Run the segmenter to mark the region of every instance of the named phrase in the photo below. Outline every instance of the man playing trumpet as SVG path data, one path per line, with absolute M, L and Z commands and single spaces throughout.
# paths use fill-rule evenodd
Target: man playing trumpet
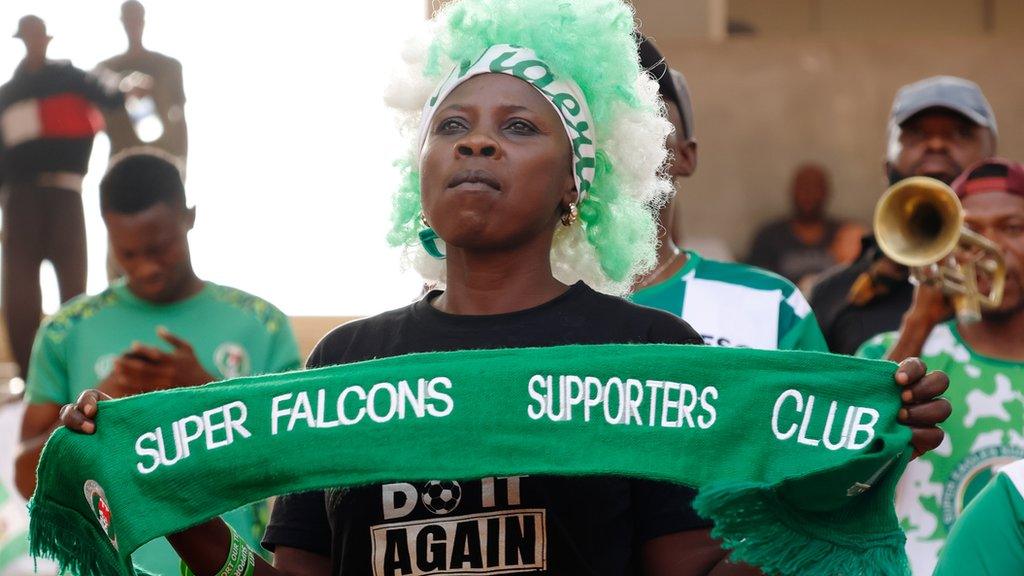
M 996 154 L 997 130 L 995 114 L 979 87 L 969 80 L 948 76 L 935 76 L 904 86 L 897 93 L 889 118 L 885 171 L 890 185 L 912 176 L 926 176 L 949 184 L 970 165 Z M 854 263 L 825 273 L 811 294 L 810 303 L 819 321 L 830 351 L 850 355 L 872 335 L 898 328 L 901 315 L 910 307 L 914 287 L 908 282 L 907 270 L 881 254 L 873 236 L 866 236 L 862 242 L 862 252 Z
M 965 226 L 992 243 L 1001 258 L 1005 273 L 1001 301 L 996 305 L 981 306 L 979 321 L 946 320 L 954 315 L 954 301 L 963 298 L 982 300 L 997 290 L 999 279 L 979 266 L 976 280 L 975 294 L 954 294 L 926 281 L 916 285 L 912 304 L 903 317 L 899 332 L 880 334 L 862 346 L 857 355 L 896 360 L 918 355 L 931 367 L 945 371 L 951 379 L 947 397 L 952 404 L 954 416 L 948 421 L 946 438 L 940 447 L 910 463 L 898 489 L 897 509 L 906 530 L 908 555 L 915 575 L 931 574 L 948 532 L 968 501 L 993 477 L 998 467 L 1024 457 L 1024 164 L 993 158 L 973 165 L 953 183 L 953 189 L 963 206 Z

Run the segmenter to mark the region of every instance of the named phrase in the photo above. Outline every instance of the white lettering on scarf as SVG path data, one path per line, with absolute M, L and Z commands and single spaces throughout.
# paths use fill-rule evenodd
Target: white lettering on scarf
M 815 395 L 807 395 L 806 402 L 803 394 L 791 388 L 782 393 L 775 402 L 772 415 L 771 426 L 774 436 L 780 441 L 788 441 L 795 437 L 797 443 L 813 447 L 821 445 L 832 452 L 844 448 L 851 450 L 860 450 L 868 446 L 876 436 L 874 426 L 879 422 L 879 412 L 872 408 L 847 405 L 843 422 L 836 435 L 837 423 L 836 416 L 840 406 L 837 401 L 831 401 L 824 423 L 814 424 Z
M 136 468 L 143 474 L 148 474 L 163 466 L 171 466 L 191 456 L 193 443 L 203 438 L 205 447 L 209 451 L 228 446 L 238 438 L 248 438 L 252 435 L 244 426 L 248 413 L 246 405 L 239 400 L 207 410 L 197 415 L 190 415 L 173 422 L 169 428 L 172 438 L 166 439 L 163 427 L 159 427 L 138 437 L 135 444 L 136 453 L 140 458 Z
M 419 378 L 414 385 L 405 379 L 396 383 L 378 382 L 367 389 L 357 385 L 349 386 L 329 396 L 328 390 L 302 391 L 277 395 L 270 400 L 270 435 L 293 431 L 297 428 L 326 429 L 368 422 L 382 424 L 407 418 L 444 418 L 454 410 L 454 401 L 449 393 L 454 385 L 448 377 Z M 199 441 L 209 451 L 228 446 L 240 438 L 249 438 L 252 434 L 244 425 L 248 415 L 248 408 L 242 401 L 236 401 L 176 420 L 166 427 L 160 426 L 139 436 L 135 443 L 135 451 L 139 459 L 136 466 L 140 474 L 150 474 L 159 468 L 172 466 L 190 457 L 193 452 L 193 444 Z
M 418 378 L 415 388 L 405 379 L 397 383 L 383 382 L 376 383 L 367 390 L 360 386 L 350 386 L 343 389 L 332 399 L 328 399 L 326 390 L 320 389 L 312 396 L 306 391 L 275 396 L 271 402 L 271 435 L 277 435 L 282 431 L 291 432 L 298 426 L 313 429 L 322 429 L 354 425 L 367 420 L 381 424 L 397 419 L 430 417 L 443 418 L 452 412 L 455 403 L 447 392 L 452 388 L 452 381 L 448 377 Z
M 529 379 L 528 393 L 532 401 L 527 407 L 527 415 L 534 420 L 546 418 L 552 421 L 571 421 L 575 415 L 588 422 L 602 418 L 610 425 L 635 425 L 652 427 L 710 429 L 718 417 L 713 401 L 718 400 L 718 391 L 713 385 L 699 389 L 691 384 L 666 381 L 611 377 L 604 381 L 592 376 L 562 375 L 557 376 L 536 374 Z

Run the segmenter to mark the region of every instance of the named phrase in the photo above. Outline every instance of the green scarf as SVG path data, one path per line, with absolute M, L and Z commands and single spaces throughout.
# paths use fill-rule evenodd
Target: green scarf
M 270 496 L 323 488 L 401 480 L 460 479 L 528 474 L 571 475 L 609 474 L 671 481 L 700 488 L 696 509 L 716 523 L 715 532 L 733 552 L 733 558 L 784 574 L 905 574 L 904 539 L 893 510 L 893 487 L 909 456 L 910 431 L 894 421 L 900 402 L 892 363 L 805 352 L 781 352 L 670 345 L 578 345 L 531 349 L 482 350 L 416 354 L 307 371 L 237 379 L 193 389 L 166 391 L 101 403 L 94 436 L 57 430 L 43 451 L 31 513 L 31 548 L 34 555 L 51 557 L 81 576 L 133 575 L 130 553 L 149 540 L 190 527 L 241 505 Z

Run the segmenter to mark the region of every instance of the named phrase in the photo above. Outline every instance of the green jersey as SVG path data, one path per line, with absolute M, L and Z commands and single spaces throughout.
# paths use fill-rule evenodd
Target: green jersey
M 1024 461 L 1018 461 L 1002 468 L 997 476 L 971 501 L 951 531 L 939 558 L 935 576 L 958 576 L 968 574 L 974 576 L 999 576 L 1024 574 Z
M 268 302 L 238 290 L 207 282 L 199 293 L 185 300 L 169 304 L 154 304 L 136 297 L 122 281 L 97 295 L 79 297 L 69 302 L 41 327 L 34 343 L 26 386 L 25 401 L 30 404 L 52 403 L 65 404 L 74 401 L 84 390 L 97 387 L 112 369 L 115 359 L 137 342 L 167 349 L 171 348 L 156 333 L 157 326 L 162 326 L 191 344 L 200 363 L 207 372 L 219 379 L 292 370 L 301 367 L 298 348 L 287 317 Z M 133 556 L 136 564 L 155 574 L 179 574 L 178 558 L 164 538 L 140 548 Z M 266 517 L 265 506 L 258 504 L 230 512 L 223 517 L 257 550 Z
M 705 259 L 695 252 L 687 251 L 688 261 L 677 273 L 667 280 L 640 290 L 630 297 L 633 302 L 679 315 L 701 334 L 708 345 L 773 349 L 828 351 L 827 345 L 810 306 L 795 285 L 778 275 L 747 265 Z
M 949 375 L 950 385 L 945 397 L 952 403 L 953 414 L 942 426 L 946 433 L 943 443 L 936 449 L 912 461 L 902 477 L 897 492 L 897 511 L 907 535 L 907 551 L 915 575 L 931 575 L 948 533 L 968 502 L 984 488 L 999 467 L 1024 457 L 1024 363 L 994 359 L 978 354 L 965 343 L 958 331 L 954 321 L 935 326 L 924 343 L 920 357 L 931 370 L 942 370 Z M 899 338 L 894 332 L 875 336 L 859 348 L 858 356 L 881 359 Z

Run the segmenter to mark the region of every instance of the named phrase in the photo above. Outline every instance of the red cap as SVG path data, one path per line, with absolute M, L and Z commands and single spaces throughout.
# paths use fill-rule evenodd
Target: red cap
M 967 196 L 980 193 L 1001 191 L 1024 197 L 1024 165 L 1002 158 L 994 157 L 980 161 L 963 172 L 951 185 L 957 196 L 962 199 Z

